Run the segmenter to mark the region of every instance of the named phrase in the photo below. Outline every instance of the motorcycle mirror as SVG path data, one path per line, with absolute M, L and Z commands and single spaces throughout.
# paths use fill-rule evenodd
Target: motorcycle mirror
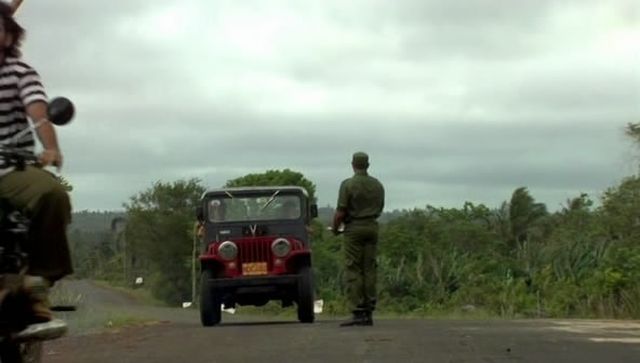
M 49 103 L 48 108 L 48 119 L 56 125 L 60 126 L 64 125 L 68 123 L 73 119 L 75 112 L 75 108 L 72 102 L 68 98 L 62 97 L 57 97 L 52 99 Z

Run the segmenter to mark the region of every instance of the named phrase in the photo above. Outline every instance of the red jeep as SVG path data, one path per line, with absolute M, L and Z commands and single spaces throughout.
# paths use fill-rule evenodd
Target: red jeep
M 314 321 L 314 290 L 311 263 L 311 253 L 308 229 L 310 219 L 317 217 L 317 207 L 310 199 L 305 189 L 294 186 L 276 187 L 248 187 L 213 190 L 204 193 L 197 211 L 198 218 L 203 227 L 202 250 L 200 257 L 201 279 L 200 315 L 203 326 L 213 326 L 221 322 L 221 306 L 228 308 L 243 305 L 264 306 L 269 300 L 280 300 L 284 308 L 296 302 L 299 322 L 310 323 Z

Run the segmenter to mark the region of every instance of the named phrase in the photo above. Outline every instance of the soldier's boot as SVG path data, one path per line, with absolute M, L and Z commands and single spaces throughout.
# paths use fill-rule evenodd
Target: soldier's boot
M 339 325 L 342 327 L 357 326 L 361 326 L 365 325 L 365 320 L 366 316 L 364 311 L 354 311 L 352 316 L 350 319 L 346 320 Z
M 30 316 L 27 323 L 34 324 L 48 322 L 53 319 L 53 315 L 50 306 L 48 297 L 49 283 L 45 278 L 34 276 L 25 276 L 23 288 L 26 296 L 30 305 Z
M 363 304 L 359 304 L 357 307 L 358 310 L 362 312 L 364 316 L 363 319 L 363 324 L 361 325 L 369 326 L 373 325 L 373 321 L 372 314 L 375 309 L 376 300 L 372 298 L 371 304 L 367 305 Z
M 363 324 L 361 325 L 368 326 L 373 326 L 373 322 L 372 311 L 366 311 L 364 314 Z

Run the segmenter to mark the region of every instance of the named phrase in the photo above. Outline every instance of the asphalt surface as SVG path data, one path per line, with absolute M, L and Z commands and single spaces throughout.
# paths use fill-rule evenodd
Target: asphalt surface
M 131 363 L 154 362 L 448 362 L 452 363 L 473 362 L 640 362 L 640 321 L 553 320 L 402 320 L 378 319 L 373 327 L 339 328 L 339 320 L 323 317 L 313 324 L 300 324 L 292 318 L 278 319 L 251 316 L 223 315 L 223 325 L 210 328 L 200 327 L 197 311 L 178 309 L 150 309 L 147 316 L 157 318 L 150 322 L 136 326 L 99 332 L 73 332 L 67 337 L 46 343 L 44 363 L 106 362 Z M 93 286 L 86 292 L 94 297 L 103 294 L 101 301 L 115 299 L 120 305 L 124 302 L 110 296 L 111 292 Z M 132 306 L 132 312 L 144 315 L 140 306 Z

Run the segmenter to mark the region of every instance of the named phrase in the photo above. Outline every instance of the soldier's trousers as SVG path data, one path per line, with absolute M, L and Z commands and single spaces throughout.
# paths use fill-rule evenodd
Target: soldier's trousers
M 0 198 L 8 200 L 11 205 L 18 209 L 30 219 L 29 237 L 25 249 L 29 257 L 29 269 L 28 274 L 45 277 L 53 282 L 73 272 L 66 233 L 66 229 L 71 220 L 71 207 L 69 197 L 65 189 L 51 173 L 35 167 L 28 167 L 24 170 L 12 172 L 0 177 Z
M 372 311 L 375 309 L 376 297 L 377 269 L 376 259 L 378 236 L 378 226 L 376 225 L 347 226 L 345 231 L 344 252 L 345 263 L 344 276 L 344 286 L 346 295 L 352 311 Z

